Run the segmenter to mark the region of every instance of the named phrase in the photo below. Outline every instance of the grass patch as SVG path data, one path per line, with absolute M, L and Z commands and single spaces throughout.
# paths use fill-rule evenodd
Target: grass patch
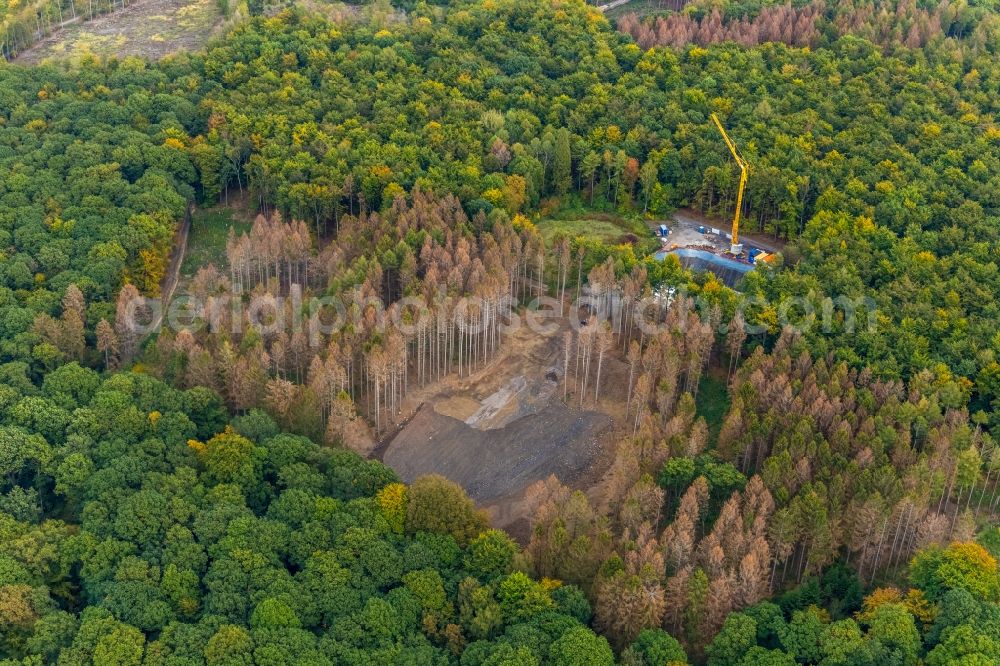
M 548 219 L 542 220 L 536 225 L 539 231 L 548 244 L 560 234 L 571 238 L 582 237 L 610 244 L 616 244 L 630 242 L 630 237 L 636 234 L 619 223 L 605 219 L 589 218 L 581 218 L 577 219 Z
M 215 207 L 207 209 L 197 209 L 193 214 L 187 249 L 181 269 L 182 276 L 191 277 L 203 266 L 213 262 L 219 268 L 227 265 L 226 252 L 226 243 L 230 227 L 234 228 L 237 234 L 248 232 L 251 226 L 250 222 L 234 217 L 234 211 L 224 207 Z
M 583 263 L 583 274 L 587 275 L 594 265 L 604 262 L 606 258 L 624 256 L 617 248 L 624 246 L 629 248 L 625 251 L 640 260 L 658 250 L 661 244 L 649 224 L 637 215 L 624 217 L 614 212 L 597 210 L 583 204 L 578 198 L 573 198 L 559 206 L 544 207 L 541 219 L 534 224 L 548 246 L 552 247 L 553 241 L 561 235 L 575 241 L 581 238 L 587 250 Z M 576 274 L 574 270 L 568 284 L 575 287 Z
M 988 550 L 993 557 L 1000 558 L 1000 527 L 996 526 L 988 526 L 978 535 L 977 539 L 978 543 Z
M 696 414 L 705 418 L 709 432 L 709 446 L 715 447 L 723 421 L 729 409 L 730 405 L 727 383 L 722 370 L 714 368 L 704 374 L 699 383 L 696 405 Z M 713 370 L 719 370 L 718 374 Z
M 536 225 L 546 242 L 550 242 L 560 234 L 572 238 L 582 237 L 611 245 L 624 244 L 634 244 L 640 247 L 647 241 L 656 240 L 647 224 L 637 217 L 629 218 L 610 212 L 601 211 L 585 205 L 578 199 L 573 198 L 543 217 Z

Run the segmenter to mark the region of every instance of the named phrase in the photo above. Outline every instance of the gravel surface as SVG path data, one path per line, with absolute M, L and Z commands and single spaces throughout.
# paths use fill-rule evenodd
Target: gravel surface
M 549 398 L 545 408 L 516 419 L 499 428 L 479 429 L 453 417 L 438 413 L 432 405 L 425 404 L 390 444 L 383 458 L 407 483 L 424 474 L 438 473 L 462 485 L 474 500 L 483 503 L 519 492 L 532 483 L 554 474 L 565 482 L 571 482 L 589 469 L 600 455 L 599 435 L 612 423 L 608 416 L 599 412 L 572 410 L 555 398 Z

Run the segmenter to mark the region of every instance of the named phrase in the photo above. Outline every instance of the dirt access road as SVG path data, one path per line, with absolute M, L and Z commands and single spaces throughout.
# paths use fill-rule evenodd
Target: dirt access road
M 187 249 L 193 211 L 192 204 L 183 218 L 175 233 L 171 254 L 166 272 L 160 286 L 160 306 L 159 310 L 148 324 L 143 324 L 147 333 L 140 339 L 140 344 L 152 336 L 159 333 L 163 320 L 180 279 L 180 271 Z
M 632 0 L 613 0 L 612 2 L 598 6 L 598 9 L 602 12 L 606 12 L 628 3 Z

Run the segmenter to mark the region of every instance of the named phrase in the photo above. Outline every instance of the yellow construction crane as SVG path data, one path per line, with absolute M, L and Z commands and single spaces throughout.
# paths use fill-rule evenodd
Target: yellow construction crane
M 747 180 L 748 165 L 739 155 L 735 145 L 726 132 L 716 114 L 712 112 L 711 117 L 726 143 L 741 171 L 737 197 L 735 213 L 732 225 L 732 230 L 731 253 L 738 256 L 742 253 L 742 246 L 739 242 L 738 237 L 739 227 L 744 191 Z

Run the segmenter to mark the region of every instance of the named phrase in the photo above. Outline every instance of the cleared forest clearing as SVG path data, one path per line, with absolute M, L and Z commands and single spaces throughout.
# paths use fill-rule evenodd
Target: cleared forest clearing
M 625 420 L 620 397 L 626 392 L 628 369 L 614 352 L 604 359 L 600 399 L 595 402 L 593 387 L 589 388 L 581 404 L 571 353 L 568 387 L 564 387 L 565 373 L 564 334 L 569 325 L 564 321 L 558 329 L 547 334 L 523 327 L 506 339 L 503 356 L 467 378 L 451 377 L 415 394 L 405 410 L 413 414 L 381 451 L 381 459 L 409 482 L 423 474 L 440 474 L 461 484 L 473 499 L 490 511 L 493 523 L 524 539 L 530 507 L 524 492 L 534 483 L 555 475 L 561 482 L 600 497 L 603 477 L 611 460 Z
M 140 0 L 124 10 L 101 16 L 93 20 L 70 25 L 41 40 L 20 54 L 14 61 L 20 64 L 37 64 L 54 59 L 76 61 L 89 55 L 104 57 L 116 56 L 121 57 L 136 56 L 152 59 L 158 59 L 180 51 L 197 49 L 213 35 L 222 18 L 217 0 Z

